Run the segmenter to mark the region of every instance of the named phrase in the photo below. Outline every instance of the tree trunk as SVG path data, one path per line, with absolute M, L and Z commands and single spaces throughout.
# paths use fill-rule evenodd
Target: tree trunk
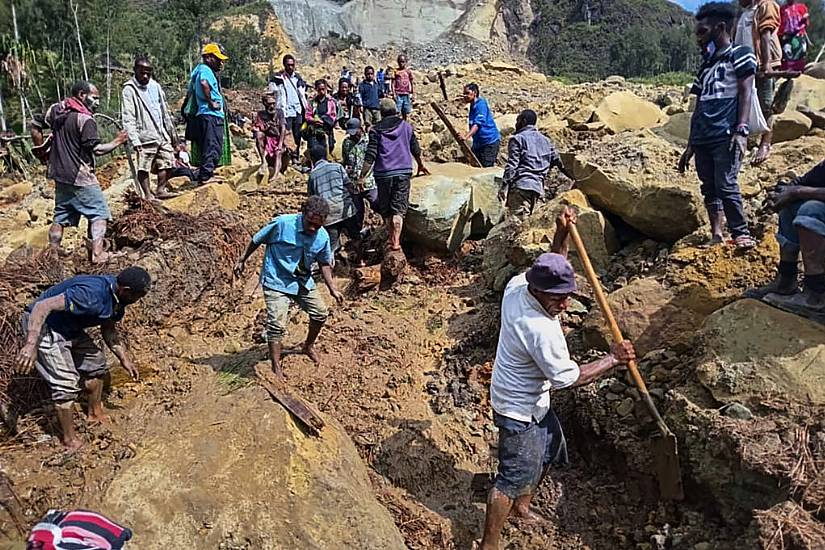
M 78 17 L 77 18 L 78 5 L 74 4 L 72 0 L 70 0 L 70 9 L 73 11 L 77 39 L 84 77 L 84 80 L 88 81 L 89 80 L 87 68 L 85 60 L 85 56 L 82 43 L 79 26 Z
M 2 91 L 0 88 L 0 131 L 5 132 L 7 131 L 7 125 L 4 110 Z

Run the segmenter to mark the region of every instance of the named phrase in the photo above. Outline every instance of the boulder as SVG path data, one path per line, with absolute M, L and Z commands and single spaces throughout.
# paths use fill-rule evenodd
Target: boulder
M 806 67 L 806 68 L 803 74 L 816 79 L 825 79 L 825 62 L 821 62 L 817 63 L 813 63 Z
M 773 143 L 777 143 L 796 140 L 808 133 L 812 126 L 812 119 L 800 112 L 795 110 L 787 110 L 783 113 L 775 116 L 773 127 Z
M 516 125 L 516 121 L 518 117 L 518 113 L 511 113 L 500 115 L 495 117 L 495 122 L 501 134 L 503 144 L 506 143 L 506 138 L 515 133 Z
M 593 117 L 594 112 L 596 108 L 592 105 L 587 105 L 565 116 L 565 120 L 569 126 L 573 126 L 590 122 Z
M 692 114 L 687 112 L 675 114 L 663 125 L 652 130 L 653 132 L 681 148 L 686 147 L 690 136 L 690 127 Z
M 805 105 L 797 105 L 797 111 L 803 114 L 811 120 L 812 128 L 825 129 L 825 111 L 816 111 L 811 109 Z
M 483 63 L 483 67 L 489 71 L 504 72 L 514 73 L 520 75 L 525 73 L 524 69 L 518 66 L 508 63 L 501 61 L 491 61 Z
M 406 546 L 388 511 L 376 501 L 366 468 L 348 435 L 329 418 L 319 438 L 306 435 L 285 409 L 274 403 L 262 388 L 252 387 L 225 395 L 225 391 L 201 388 L 200 400 L 192 396 L 175 407 L 175 421 L 159 421 L 149 426 L 135 457 L 125 462 L 97 503 L 89 504 L 134 529 L 136 547 L 148 550 L 165 550 L 171 548 L 303 548 L 401 550 Z M 160 490 L 144 490 L 148 487 L 164 488 Z
M 610 211 L 641 232 L 659 241 L 673 242 L 693 232 L 703 224 L 704 208 L 694 174 L 679 175 L 675 168 L 680 151 L 648 130 L 635 135 L 610 136 L 602 140 L 607 147 L 589 149 L 578 154 L 562 153 L 563 164 L 575 177 L 578 187 L 598 209 Z
M 607 84 L 619 85 L 623 84 L 627 81 L 626 80 L 623 76 L 617 75 L 612 75 L 605 78 L 604 81 Z
M 637 96 L 633 93 L 628 91 L 619 91 L 606 96 L 598 105 L 593 115 L 593 122 L 604 122 L 613 134 L 629 130 L 636 130 L 653 127 L 661 124 L 667 117 L 658 106 Z
M 483 237 L 503 214 L 503 209 L 496 196 L 499 187 L 495 180 L 504 173 L 500 168 L 475 168 L 460 163 L 430 164 L 431 175 L 412 179 L 410 205 L 404 224 L 404 235 L 407 240 L 437 251 L 454 252 L 474 231 Z
M 793 88 L 790 94 L 787 106 L 786 111 L 795 111 L 799 105 L 805 105 L 813 110 L 821 110 L 825 109 L 825 80 L 821 80 L 807 75 L 803 75 L 793 80 Z
M 688 342 L 692 337 L 704 318 L 701 312 L 697 312 L 687 307 L 685 303 L 673 290 L 664 288 L 661 283 L 651 278 L 633 280 L 629 285 L 612 292 L 607 298 L 624 336 L 632 341 L 640 357 L 655 349 L 668 348 Z M 592 347 L 607 350 L 612 339 L 610 332 L 601 310 L 594 308 L 582 327 L 585 343 Z
M 33 188 L 31 182 L 21 182 L 3 188 L 0 191 L 0 202 L 16 202 L 21 200 L 31 193 Z
M 565 205 L 573 205 L 578 211 L 578 228 L 594 267 L 598 270 L 606 269 L 610 261 L 610 255 L 618 250 L 619 244 L 613 228 L 600 212 L 593 209 L 584 194 L 577 190 L 571 190 L 542 205 L 530 216 L 523 219 L 509 218 L 492 229 L 485 243 L 483 261 L 484 276 L 489 286 L 497 290 L 502 290 L 510 276 L 529 267 L 538 255 L 549 250 L 555 231 L 555 220 Z M 580 271 L 582 267 L 575 249 L 570 249 L 570 260 Z
M 177 197 L 168 200 L 164 202 L 165 206 L 172 210 L 191 214 L 195 214 L 217 208 L 231 209 L 232 210 L 237 209 L 240 203 L 240 197 L 230 185 L 223 183 L 210 183 L 184 193 Z
M 12 250 L 25 246 L 29 246 L 35 249 L 44 249 L 48 247 L 49 239 L 48 241 L 49 225 L 44 225 L 36 227 L 19 229 L 7 235 L 5 244 Z
M 698 335 L 703 353 L 698 363 L 697 373 L 702 384 L 708 388 L 716 400 L 725 403 L 738 403 L 759 408 L 765 400 L 778 400 L 783 403 L 802 403 L 817 406 L 825 405 L 825 338 L 825 328 L 820 324 L 780 310 L 754 300 L 739 300 L 709 316 Z

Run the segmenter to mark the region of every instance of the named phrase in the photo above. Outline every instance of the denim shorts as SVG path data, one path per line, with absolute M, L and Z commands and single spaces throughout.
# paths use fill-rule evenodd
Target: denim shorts
M 55 200 L 54 223 L 64 227 L 78 227 L 81 216 L 86 218 L 91 222 L 111 219 L 111 214 L 105 197 L 99 185 L 79 186 L 55 182 Z
M 534 493 L 546 470 L 552 465 L 568 463 L 566 443 L 561 426 L 554 412 L 551 408 L 539 423 L 534 420 L 527 422 L 513 419 L 494 412 L 494 423 L 499 430 L 498 455 L 499 463 L 495 483 L 495 488 L 511 499 Z
M 397 95 L 396 100 L 396 105 L 398 112 L 400 115 L 412 113 L 412 105 L 410 95 L 406 94 L 404 95 Z
M 800 247 L 798 229 L 800 228 L 809 230 L 820 236 L 825 238 L 825 202 L 813 200 L 797 201 L 787 206 L 780 212 L 777 239 L 781 247 L 798 251 Z

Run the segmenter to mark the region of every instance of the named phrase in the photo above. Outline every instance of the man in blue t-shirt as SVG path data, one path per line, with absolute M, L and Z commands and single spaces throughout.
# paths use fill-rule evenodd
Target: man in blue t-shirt
M 17 358 L 19 371 L 26 375 L 34 366 L 48 384 L 62 433 L 62 444 L 71 449 L 77 449 L 83 444 L 76 434 L 73 423 L 73 404 L 81 392 L 81 382 L 89 394 L 88 417 L 90 421 L 100 422 L 105 420 L 102 399 L 104 379 L 109 373 L 105 355 L 84 330 L 99 325 L 104 341 L 134 380 L 138 379 L 139 373 L 116 329 L 116 323 L 123 318 L 126 306 L 140 300 L 150 289 L 151 279 L 148 273 L 140 267 L 130 267 L 116 275 L 83 275 L 74 277 L 48 289 L 26 308 L 22 322 L 26 340 Z
M 233 271 L 238 278 L 242 275 L 247 260 L 262 243 L 266 248 L 260 278 L 267 310 L 266 333 L 273 372 L 282 380 L 284 375 L 281 363 L 282 340 L 286 333 L 290 302 L 297 303 L 310 317 L 308 333 L 301 351 L 316 363 L 319 359 L 314 344 L 328 316 L 328 309 L 312 278 L 312 266 L 317 262 L 330 293 L 339 304 L 343 303 L 344 297 L 337 289 L 332 272 L 333 257 L 328 234 L 324 228 L 330 209 L 326 201 L 318 196 L 311 196 L 303 203 L 301 214 L 288 214 L 279 216 L 255 234 Z
M 725 218 L 737 249 L 750 249 L 756 244 L 749 231 L 737 178 L 747 146 L 754 77 L 756 70 L 756 57 L 749 47 L 731 45 L 731 35 L 736 11 L 731 3 L 712 2 L 702 6 L 696 14 L 696 38 L 703 52 L 704 61 L 691 90 L 697 97 L 696 107 L 692 117 L 689 143 L 677 166 L 683 174 L 695 154 L 697 174 L 701 182 L 701 188 L 711 225 L 711 245 L 724 242 L 723 229 Z
M 491 167 L 495 165 L 498 159 L 501 137 L 494 119 L 486 100 L 480 96 L 480 91 L 478 85 L 474 83 L 465 85 L 463 95 L 465 102 L 469 104 L 469 132 L 465 135 L 464 140 L 473 139 L 472 151 L 483 167 Z
M 197 113 L 195 118 L 194 139 L 197 143 L 200 151 L 200 167 L 197 172 L 197 180 L 202 183 L 210 179 L 219 163 L 224 148 L 225 122 L 224 101 L 216 75 L 221 71 L 224 61 L 230 59 L 223 52 L 217 43 L 209 43 L 204 46 L 202 52 L 203 62 L 194 69 L 190 77 L 190 86 L 194 93 L 197 104 Z

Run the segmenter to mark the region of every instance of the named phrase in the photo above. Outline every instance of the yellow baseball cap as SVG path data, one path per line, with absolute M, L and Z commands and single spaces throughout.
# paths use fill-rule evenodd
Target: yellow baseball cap
M 229 59 L 229 57 L 223 53 L 220 46 L 216 43 L 209 43 L 203 46 L 202 55 L 212 54 L 216 56 L 219 60 L 225 61 Z

